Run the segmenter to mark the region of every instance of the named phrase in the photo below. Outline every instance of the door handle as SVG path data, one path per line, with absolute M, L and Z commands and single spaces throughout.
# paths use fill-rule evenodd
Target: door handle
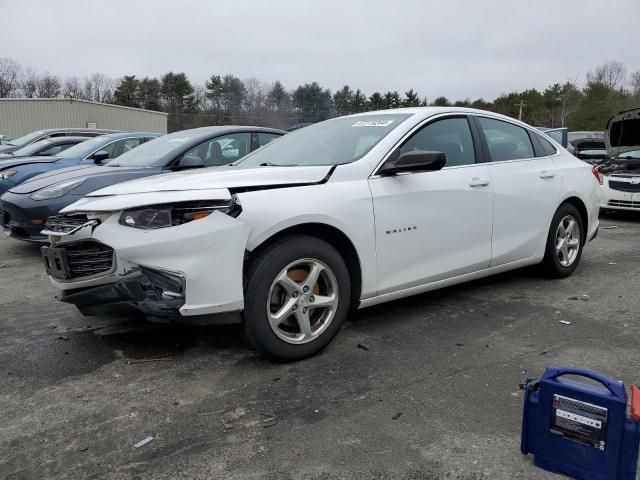
M 474 177 L 469 183 L 470 188 L 471 187 L 481 187 L 488 186 L 490 182 L 489 181 L 488 179 L 482 179 L 478 177 Z
M 551 179 L 555 177 L 555 174 L 556 173 L 545 170 L 544 170 L 539 173 L 539 177 L 542 179 Z

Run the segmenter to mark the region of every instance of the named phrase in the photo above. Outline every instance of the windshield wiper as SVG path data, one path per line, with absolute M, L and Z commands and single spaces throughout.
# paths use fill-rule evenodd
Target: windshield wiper
M 265 166 L 284 167 L 291 167 L 300 166 L 297 164 L 276 164 L 269 162 L 265 162 L 258 165 L 261 166 Z

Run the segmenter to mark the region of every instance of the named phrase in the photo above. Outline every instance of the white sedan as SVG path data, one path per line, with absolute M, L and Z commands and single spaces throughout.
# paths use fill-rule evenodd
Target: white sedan
M 42 249 L 45 264 L 53 284 L 62 291 L 58 297 L 88 313 L 111 303 L 123 303 L 143 311 L 150 319 L 200 324 L 242 321 L 250 343 L 263 354 L 285 360 L 299 359 L 316 353 L 333 339 L 351 308 L 366 307 L 528 265 L 540 264 L 546 273 L 557 278 L 570 275 L 578 265 L 584 245 L 598 233 L 599 184 L 590 166 L 575 158 L 546 135 L 525 124 L 497 114 L 472 109 L 427 107 L 371 112 L 329 120 L 289 134 L 252 153 L 235 166 L 167 174 L 114 185 L 92 193 L 65 209 L 46 225 L 53 246 Z

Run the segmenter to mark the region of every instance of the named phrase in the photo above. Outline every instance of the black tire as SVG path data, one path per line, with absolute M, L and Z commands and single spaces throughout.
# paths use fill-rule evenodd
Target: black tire
M 578 265 L 580 261 L 586 237 L 586 231 L 580 214 L 576 207 L 569 203 L 563 203 L 558 209 L 554 215 L 548 233 L 544 258 L 540 265 L 543 274 L 551 278 L 563 278 L 571 275 Z M 556 235 L 559 224 L 568 215 L 572 216 L 575 220 L 580 230 L 580 234 L 578 250 L 575 258 L 571 264 L 567 266 L 562 265 L 558 256 L 556 248 Z
M 244 328 L 247 339 L 256 350 L 268 358 L 281 361 L 295 361 L 314 355 L 328 345 L 339 330 L 349 310 L 351 294 L 351 283 L 348 269 L 342 257 L 332 245 L 318 238 L 305 235 L 294 235 L 278 241 L 259 253 L 249 264 L 246 274 L 245 297 L 245 306 L 243 314 Z M 333 274 L 337 284 L 338 298 L 332 320 L 324 330 L 314 340 L 301 344 L 292 344 L 280 338 L 270 326 L 267 314 L 267 304 L 272 284 L 283 269 L 292 263 L 303 259 L 316 259 L 328 267 Z

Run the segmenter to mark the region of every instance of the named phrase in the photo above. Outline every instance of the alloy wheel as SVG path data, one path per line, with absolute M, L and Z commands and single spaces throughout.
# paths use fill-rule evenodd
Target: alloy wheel
M 580 227 L 576 219 L 573 215 L 567 215 L 562 218 L 556 230 L 556 238 L 555 245 L 557 258 L 560 264 L 564 267 L 568 267 L 572 265 L 578 256 L 580 247 L 581 237 Z
M 339 296 L 337 280 L 334 274 L 327 265 L 317 259 L 307 258 L 294 261 L 281 270 L 272 283 L 267 300 L 267 316 L 272 330 L 281 339 L 288 343 L 295 344 L 303 344 L 314 340 L 324 332 L 331 323 L 335 315 Z

